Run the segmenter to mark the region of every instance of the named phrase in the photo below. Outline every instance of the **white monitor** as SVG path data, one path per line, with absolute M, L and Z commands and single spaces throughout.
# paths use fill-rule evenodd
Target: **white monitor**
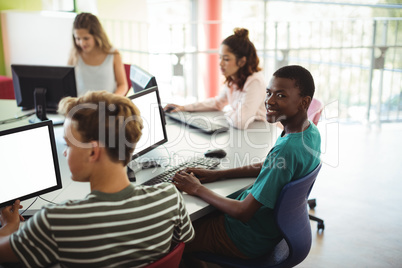
M 0 207 L 11 205 L 16 199 L 24 200 L 62 188 L 60 172 L 52 121 L 49 120 L 16 128 L 0 131 L 0 184 L 2 190 L 0 196 Z
M 142 136 L 137 144 L 133 154 L 133 158 L 136 158 L 148 152 L 154 148 L 166 142 L 167 142 L 167 135 L 165 125 L 164 117 L 164 113 L 161 104 L 157 87 L 152 87 L 152 88 L 144 90 L 129 97 L 133 103 L 137 106 L 140 111 L 143 122 Z

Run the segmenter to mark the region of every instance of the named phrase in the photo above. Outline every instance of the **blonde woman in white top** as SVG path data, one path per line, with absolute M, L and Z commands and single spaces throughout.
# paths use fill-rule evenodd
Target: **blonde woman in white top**
M 86 92 L 92 90 L 104 90 L 124 96 L 127 92 L 128 87 L 124 67 L 120 53 L 113 48 L 104 30 L 97 17 L 90 13 L 81 13 L 76 16 L 73 25 L 73 47 L 68 62 L 69 65 L 75 66 L 77 89 L 78 96 L 82 96 Z
M 222 43 L 219 50 L 221 72 L 226 78 L 223 89 L 218 96 L 199 102 L 183 106 L 175 104 L 170 104 L 166 105 L 165 109 L 171 112 L 184 111 L 206 111 L 221 110 L 227 105 L 231 106 L 226 115 L 228 122 L 233 126 L 240 129 L 246 129 L 253 120 L 265 120 L 265 116 L 266 110 L 264 105 L 264 101 L 266 92 L 266 82 L 259 66 L 259 59 L 255 48 L 248 36 L 248 30 L 243 28 L 236 28 L 233 35 L 226 38 Z

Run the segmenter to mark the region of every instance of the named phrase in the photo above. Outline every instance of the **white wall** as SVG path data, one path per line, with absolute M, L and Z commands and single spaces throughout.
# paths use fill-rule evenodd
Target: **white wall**
M 130 20 L 146 22 L 148 18 L 148 6 L 146 0 L 116 0 L 112 1 L 108 0 L 97 0 L 98 16 L 100 18 L 114 19 L 123 20 Z
M 66 65 L 72 44 L 72 26 L 76 14 L 67 12 L 47 12 L 11 10 L 1 11 L 1 22 L 6 70 L 6 75 L 11 77 L 11 64 L 55 65 Z M 93 13 L 100 18 L 126 20 L 147 21 L 147 5 L 146 0 L 120 0 L 116 1 L 104 0 L 94 0 L 98 11 Z M 137 40 L 139 44 L 129 44 L 133 50 L 135 46 L 147 47 L 147 33 L 144 33 L 140 40 Z M 110 38 L 113 45 L 120 45 L 120 40 Z M 114 34 L 107 31 L 109 38 Z M 80 7 L 85 8 L 81 3 Z
M 72 44 L 72 26 L 76 13 L 58 12 L 47 12 L 8 10 L 1 12 L 1 21 L 5 61 L 6 67 L 6 75 L 11 77 L 11 70 L 10 65 L 13 64 L 52 65 L 66 65 Z

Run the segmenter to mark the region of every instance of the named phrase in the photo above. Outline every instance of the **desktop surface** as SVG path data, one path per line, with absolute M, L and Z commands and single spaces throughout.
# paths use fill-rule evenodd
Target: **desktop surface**
M 132 184 L 139 185 L 162 172 L 167 168 L 178 164 L 192 157 L 202 156 L 208 149 L 223 148 L 227 153 L 218 167 L 223 169 L 237 167 L 263 161 L 271 148 L 275 139 L 276 132 L 271 131 L 275 128 L 265 122 L 253 122 L 248 129 L 242 130 L 231 128 L 226 132 L 214 134 L 207 134 L 168 119 L 166 127 L 168 136 L 168 143 L 154 149 L 140 157 L 138 161 L 154 159 L 161 162 L 161 167 L 140 170 L 136 175 L 137 180 Z M 63 137 L 63 126 L 55 126 L 54 130 L 63 188 L 59 190 L 43 195 L 32 205 L 27 213 L 32 214 L 48 203 L 45 199 L 52 202 L 59 203 L 71 199 L 81 199 L 90 193 L 90 183 L 72 182 L 66 159 L 63 155 L 65 144 Z M 205 184 L 208 188 L 221 195 L 234 197 L 254 182 L 255 178 L 238 179 L 226 180 Z M 215 209 L 200 198 L 183 193 L 184 199 L 192 221 L 211 212 Z M 0 100 L 0 121 L 20 115 L 21 111 L 12 100 Z M 25 119 L 17 122 L 0 125 L 0 129 L 6 129 L 30 123 Z M 224 118 L 221 112 L 206 113 L 211 119 Z M 21 203 L 26 209 L 35 199 L 31 199 Z

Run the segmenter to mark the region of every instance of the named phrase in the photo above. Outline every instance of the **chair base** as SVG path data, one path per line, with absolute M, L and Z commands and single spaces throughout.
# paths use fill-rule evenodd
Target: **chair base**
M 317 230 L 324 230 L 325 228 L 324 222 L 323 220 L 319 218 L 309 214 L 309 219 L 317 222 Z M 310 209 L 314 209 L 315 208 L 317 204 L 316 203 L 316 199 L 310 199 L 309 198 L 308 203 Z
M 324 230 L 325 228 L 324 222 L 323 220 L 319 218 L 309 214 L 309 219 L 313 221 L 316 221 L 317 223 L 317 228 L 318 232 L 320 230 Z
M 316 206 L 316 199 L 308 199 L 308 204 L 310 209 L 314 209 Z

